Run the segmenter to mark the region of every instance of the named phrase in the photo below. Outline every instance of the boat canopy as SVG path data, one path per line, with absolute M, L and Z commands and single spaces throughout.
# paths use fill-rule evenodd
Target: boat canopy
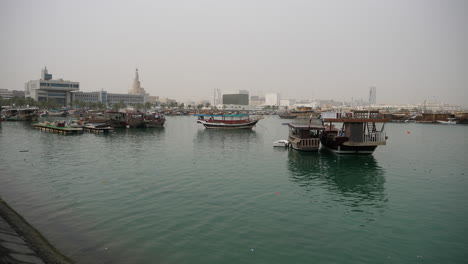
M 206 117 L 204 116 L 213 117 L 241 117 L 248 116 L 248 114 L 232 114 L 224 115 L 208 114 L 194 114 L 194 116 L 201 116 Z

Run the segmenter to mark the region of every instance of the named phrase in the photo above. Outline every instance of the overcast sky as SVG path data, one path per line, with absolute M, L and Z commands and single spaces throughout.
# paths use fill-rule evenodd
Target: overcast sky
M 468 106 L 468 0 L 344 0 L 340 1 L 252 0 L 200 0 L 96 1 L 0 0 L 0 88 L 24 89 L 24 82 L 40 78 L 41 67 L 47 66 L 53 77 L 80 82 L 80 90 L 95 91 L 102 89 L 117 93 L 126 93 L 132 84 L 135 68 L 139 68 L 141 85 L 151 94 L 182 100 L 193 99 L 212 99 L 214 89 L 230 90 L 243 89 L 253 94 L 278 92 L 284 98 L 332 99 L 339 100 L 368 99 L 369 86 L 377 86 L 377 103 L 420 103 L 427 100 Z

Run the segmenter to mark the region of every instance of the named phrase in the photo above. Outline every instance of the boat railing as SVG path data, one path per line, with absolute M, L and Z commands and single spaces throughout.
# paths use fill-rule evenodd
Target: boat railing
M 385 142 L 386 140 L 386 133 L 383 131 L 379 132 L 373 132 L 366 134 L 364 134 L 363 138 L 363 142 Z

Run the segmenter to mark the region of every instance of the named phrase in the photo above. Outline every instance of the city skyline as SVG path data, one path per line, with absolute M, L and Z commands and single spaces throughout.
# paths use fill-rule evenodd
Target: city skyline
M 80 90 L 89 92 L 103 89 L 117 93 L 126 93 L 132 86 L 135 68 L 139 68 L 141 84 L 149 94 L 180 100 L 212 100 L 214 89 L 229 90 L 247 90 L 252 94 L 280 93 L 282 98 L 328 99 L 342 101 L 360 98 L 367 100 L 370 86 L 378 89 L 377 104 L 417 104 L 426 100 L 468 106 L 464 99 L 468 97 L 467 51 L 468 35 L 465 26 L 468 22 L 468 1 L 446 1 L 396 1 L 381 3 L 370 1 L 350 2 L 342 1 L 293 1 L 289 2 L 263 1 L 220 3 L 215 1 L 171 2 L 148 1 L 124 2 L 101 2 L 83 1 L 72 3 L 57 1 L 5 1 L 0 4 L 0 30 L 4 39 L 1 52 L 0 87 L 12 90 L 23 90 L 26 82 L 40 78 L 38 70 L 46 66 L 59 78 L 80 82 Z M 67 14 L 75 14 L 69 19 Z

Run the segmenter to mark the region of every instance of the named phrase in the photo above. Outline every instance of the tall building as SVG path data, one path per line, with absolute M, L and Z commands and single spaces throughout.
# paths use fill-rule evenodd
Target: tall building
M 376 103 L 376 87 L 371 87 L 369 91 L 369 105 L 375 105 Z
M 265 105 L 275 106 L 279 106 L 280 104 L 280 95 L 277 93 L 270 93 L 265 95 Z
M 240 91 L 223 93 L 222 99 L 223 97 L 223 99 L 222 103 L 226 105 L 226 104 L 235 105 L 249 105 L 249 92 L 245 90 L 238 90 Z
M 141 87 L 141 82 L 140 84 L 138 69 L 136 69 L 135 76 L 132 86 L 128 93 L 131 94 L 136 94 L 140 95 L 149 96 L 149 93 L 148 95 L 143 87 Z
M 67 80 L 59 79 L 54 80 L 51 73 L 50 75 L 46 67 L 42 70 L 41 79 L 37 80 L 31 80 L 25 84 L 25 97 L 32 98 L 37 101 L 52 101 L 63 106 L 70 105 L 72 101 L 72 91 L 79 91 L 79 82 L 65 81 Z
M 213 104 L 214 106 L 221 105 L 222 103 L 222 94 L 220 90 L 219 89 L 215 89 L 214 92 L 214 97 Z

